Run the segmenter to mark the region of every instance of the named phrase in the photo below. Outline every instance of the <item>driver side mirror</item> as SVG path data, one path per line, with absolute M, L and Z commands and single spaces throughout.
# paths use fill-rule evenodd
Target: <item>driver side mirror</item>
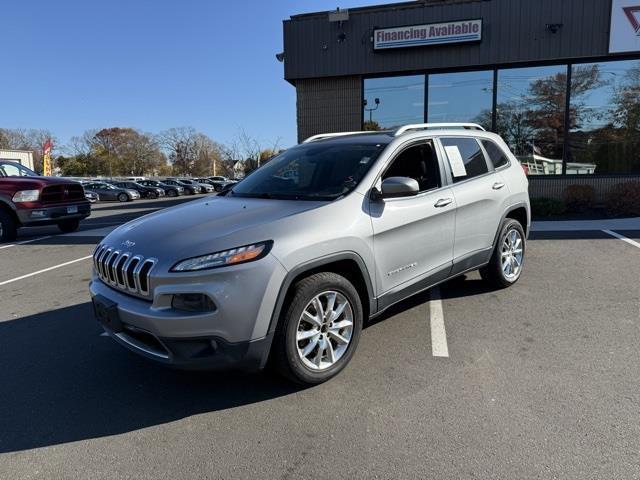
M 407 177 L 390 177 L 383 180 L 381 187 L 381 192 L 376 191 L 378 199 L 389 198 L 393 198 L 413 196 L 417 195 L 419 192 L 419 184 L 415 179 Z

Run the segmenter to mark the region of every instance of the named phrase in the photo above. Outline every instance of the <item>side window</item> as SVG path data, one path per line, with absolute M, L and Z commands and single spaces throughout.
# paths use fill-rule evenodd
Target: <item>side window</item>
M 382 176 L 383 180 L 390 177 L 407 177 L 415 179 L 418 183 L 420 188 L 420 192 L 427 191 L 441 186 L 441 179 L 437 156 L 432 141 L 427 142 L 409 147 L 404 150 L 395 158 L 390 166 Z
M 491 162 L 496 169 L 509 164 L 509 160 L 501 148 L 497 144 L 492 141 L 488 140 L 481 140 L 481 142 L 488 155 Z
M 440 139 L 444 148 L 450 165 L 454 183 L 458 182 L 482 175 L 488 172 L 488 168 L 486 160 L 478 142 L 473 138 L 465 137 L 453 138 L 449 137 Z

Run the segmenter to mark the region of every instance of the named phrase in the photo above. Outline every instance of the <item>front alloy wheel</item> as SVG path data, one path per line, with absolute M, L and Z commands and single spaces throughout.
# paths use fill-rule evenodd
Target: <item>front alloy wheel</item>
M 343 276 L 332 272 L 320 272 L 303 279 L 295 284 L 289 294 L 276 330 L 272 350 L 272 361 L 277 370 L 283 375 L 297 383 L 304 385 L 315 385 L 328 380 L 339 373 L 351 360 L 357 346 L 363 322 L 363 310 L 359 294 L 353 284 Z
M 317 295 L 308 303 L 298 321 L 297 336 L 297 349 L 299 357 L 306 366 L 313 370 L 324 370 L 334 365 L 345 353 L 350 343 L 353 331 L 353 311 L 351 305 L 344 295 L 335 291 L 328 291 Z

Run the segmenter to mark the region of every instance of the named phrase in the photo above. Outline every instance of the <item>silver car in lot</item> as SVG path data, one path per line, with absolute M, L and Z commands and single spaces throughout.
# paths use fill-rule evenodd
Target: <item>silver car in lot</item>
M 121 188 L 106 182 L 87 182 L 82 184 L 86 192 L 87 191 L 95 193 L 101 201 L 113 201 L 126 202 L 139 199 L 140 195 L 138 191 L 131 189 Z
M 334 376 L 346 366 L 355 352 L 363 324 L 403 299 L 468 271 L 479 269 L 483 278 L 500 289 L 514 284 L 522 274 L 530 222 L 528 183 L 520 164 L 500 137 L 472 124 L 421 124 L 405 126 L 395 131 L 317 135 L 279 155 L 223 195 L 190 202 L 134 220 L 116 229 L 99 244 L 94 253 L 94 273 L 90 286 L 96 316 L 108 334 L 124 346 L 148 358 L 183 368 L 229 368 L 262 369 L 269 361 L 280 373 L 301 384 L 317 384 Z

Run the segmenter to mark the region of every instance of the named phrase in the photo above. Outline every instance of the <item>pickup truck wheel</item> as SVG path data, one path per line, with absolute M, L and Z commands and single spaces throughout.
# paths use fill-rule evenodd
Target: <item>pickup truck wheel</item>
M 122 193 L 118 195 L 118 199 L 119 201 L 124 203 L 129 201 L 129 197 L 126 193 Z
M 503 221 L 495 248 L 489 263 L 484 267 L 480 269 L 480 274 L 483 279 L 498 288 L 506 288 L 516 283 L 521 276 L 524 264 L 525 257 L 526 243 L 524 230 L 518 221 L 513 219 L 508 218 Z
M 0 243 L 14 241 L 16 238 L 17 233 L 17 229 L 15 221 L 10 214 L 5 211 L 0 210 Z
M 279 373 L 299 384 L 306 385 L 315 385 L 326 381 L 338 374 L 350 361 L 357 347 L 363 323 L 363 311 L 359 295 L 354 287 L 346 278 L 332 272 L 322 272 L 303 279 L 294 286 L 290 302 L 285 305 L 274 339 L 274 364 Z
M 72 220 L 68 220 L 62 221 L 57 224 L 58 228 L 64 233 L 68 233 L 76 231 L 79 228 L 80 220 L 76 219 Z

